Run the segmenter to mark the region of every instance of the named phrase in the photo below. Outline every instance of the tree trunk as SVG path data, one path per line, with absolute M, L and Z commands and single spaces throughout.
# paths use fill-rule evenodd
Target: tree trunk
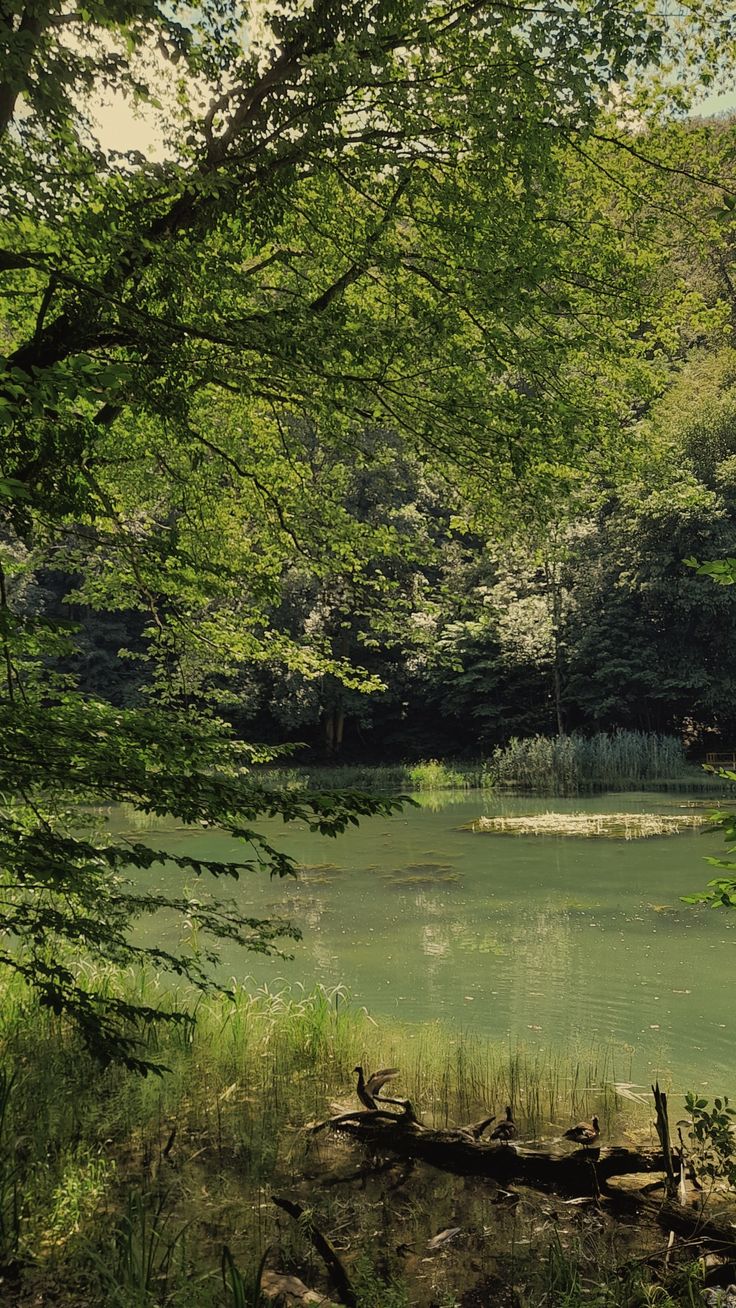
M 557 731 L 560 736 L 565 735 L 565 725 L 562 704 L 562 687 L 560 629 L 562 618 L 562 610 L 559 579 L 556 574 L 554 564 L 545 559 L 544 570 L 551 606 L 551 610 L 553 645 L 553 686 Z
M 17 29 L 8 31 L 10 24 L 5 21 L 6 33 L 5 40 L 9 48 L 10 57 L 8 63 L 12 70 L 0 84 L 0 140 L 7 133 L 14 115 L 19 94 L 26 88 L 39 39 L 49 19 L 48 7 L 29 0 L 24 9 Z
M 324 729 L 324 736 L 326 749 L 329 754 L 334 753 L 335 743 L 335 718 L 332 709 L 325 712 Z

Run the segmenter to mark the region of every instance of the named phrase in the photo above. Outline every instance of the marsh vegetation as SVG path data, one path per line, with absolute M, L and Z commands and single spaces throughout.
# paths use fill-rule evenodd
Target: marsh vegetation
M 541 735 L 510 739 L 478 761 L 433 759 L 397 765 L 315 765 L 265 767 L 258 772 L 264 782 L 289 789 L 353 789 L 389 793 L 421 793 L 446 790 L 491 790 L 566 796 L 612 791 L 622 793 L 644 789 L 715 793 L 719 788 L 725 795 L 734 791 L 733 783 L 720 779 L 688 759 L 680 737 L 622 729 L 591 734 Z
M 413 1029 L 376 1021 L 339 990 L 299 995 L 236 988 L 229 997 L 192 1002 L 192 1025 L 149 1035 L 149 1054 L 168 1068 L 164 1076 L 135 1077 L 116 1066 L 101 1074 L 67 1023 L 35 1005 L 23 987 L 4 985 L 0 1015 L 3 1062 L 0 1105 L 0 1300 L 19 1304 L 104 1305 L 127 1308 L 156 1304 L 179 1308 L 265 1308 L 290 1283 L 334 1299 L 334 1291 L 304 1225 L 285 1218 L 269 1199 L 285 1189 L 333 1241 L 362 1308 L 450 1308 L 487 1302 L 578 1307 L 591 1301 L 627 1308 L 634 1302 L 706 1308 L 705 1281 L 728 1263 L 685 1244 L 674 1256 L 655 1219 L 623 1221 L 602 1209 L 515 1184 L 512 1195 L 496 1186 L 369 1154 L 346 1141 L 313 1134 L 310 1127 L 332 1112 L 356 1109 L 354 1066 L 400 1065 L 395 1087 L 422 1108 L 423 1121 L 448 1129 L 511 1103 L 524 1146 L 571 1151 L 560 1138 L 571 1121 L 598 1115 L 605 1142 L 647 1149 L 657 1145 L 650 1106 L 606 1048 L 582 1050 L 574 1057 L 494 1044 L 432 1024 Z M 87 981 L 160 1005 L 175 1001 L 153 976 L 123 979 L 111 970 Z
M 539 835 L 584 838 L 602 838 L 632 840 L 675 835 L 712 826 L 711 819 L 704 813 L 682 813 L 675 815 L 644 813 L 567 813 L 546 812 L 514 816 L 480 816 L 470 826 L 475 832 L 514 835 Z
M 652 1142 L 648 1111 L 617 1081 L 610 1051 L 592 1049 L 573 1058 L 493 1045 L 481 1037 L 453 1036 L 437 1024 L 412 1030 L 376 1022 L 338 991 L 304 995 L 236 990 L 231 997 L 195 1003 L 193 1025 L 149 1038 L 149 1053 L 169 1069 L 164 1077 L 134 1078 L 117 1067 L 100 1074 L 65 1023 L 33 1005 L 23 988 L 3 987 L 0 1032 L 3 1054 L 0 1184 L 1 1285 L 6 1298 L 22 1280 L 24 1305 L 51 1297 L 61 1305 L 167 1303 L 193 1306 L 238 1301 L 223 1296 L 220 1265 L 224 1244 L 247 1277 L 269 1249 L 268 1266 L 320 1286 L 324 1274 L 299 1226 L 281 1219 L 267 1196 L 283 1187 L 302 1197 L 336 1241 L 368 1308 L 393 1302 L 456 1302 L 467 1289 L 512 1263 L 543 1292 L 549 1256 L 575 1264 L 589 1238 L 622 1258 L 635 1233 L 620 1238 L 561 1206 L 525 1198 L 520 1213 L 503 1212 L 491 1191 L 469 1194 L 462 1183 L 426 1170 L 396 1189 L 399 1173 L 374 1168 L 350 1148 L 311 1136 L 306 1127 L 338 1106 L 357 1107 L 352 1069 L 359 1060 L 370 1066 L 400 1064 L 399 1086 L 438 1126 L 451 1126 L 513 1101 L 523 1140 L 553 1140 L 571 1120 L 597 1112 L 609 1140 Z M 153 977 L 123 980 L 111 973 L 95 982 L 160 1004 L 173 1002 Z M 429 1265 L 421 1260 L 427 1241 L 451 1225 L 462 1231 Z M 471 1252 L 482 1261 L 472 1274 L 460 1271 Z M 551 1225 L 553 1208 L 562 1222 Z

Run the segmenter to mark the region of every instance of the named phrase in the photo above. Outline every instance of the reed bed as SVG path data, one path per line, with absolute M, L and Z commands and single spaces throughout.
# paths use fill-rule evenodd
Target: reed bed
M 507 745 L 494 751 L 490 761 L 490 770 L 496 786 L 550 794 L 571 795 L 604 789 L 632 790 L 657 782 L 665 786 L 672 783 L 713 786 L 712 778 L 705 779 L 702 771 L 687 763 L 680 740 L 672 736 L 632 731 L 618 731 L 587 736 L 578 733 L 551 737 L 540 735 L 522 739 L 512 738 Z
M 709 825 L 710 821 L 706 814 L 687 813 L 672 815 L 637 813 L 613 813 L 609 814 L 545 812 L 518 816 L 479 817 L 469 828 L 477 832 L 515 836 L 553 836 L 583 838 L 636 839 L 669 836 L 700 829 Z
M 106 990 L 160 1006 L 189 1008 L 196 1020 L 191 1027 L 151 1027 L 145 1035 L 145 1054 L 167 1069 L 165 1076 L 141 1079 L 116 1068 L 98 1069 L 78 1045 L 76 1037 L 58 1018 L 35 1005 L 22 985 L 11 979 L 0 991 L 0 1055 L 4 1068 L 22 1070 L 23 1092 L 14 1105 L 25 1126 L 59 1142 L 67 1135 L 120 1131 L 177 1110 L 193 1121 L 205 1120 L 218 1093 L 237 1083 L 229 1098 L 248 1100 L 245 1116 L 254 1122 L 270 1117 L 299 1126 L 337 1096 L 354 1101 L 353 1066 L 395 1064 L 401 1067 L 400 1089 L 430 1118 L 442 1123 L 466 1121 L 466 1114 L 514 1100 L 519 1121 L 535 1136 L 553 1121 L 598 1108 L 610 1116 L 614 1107 L 613 1084 L 630 1073 L 627 1053 L 618 1066 L 614 1050 L 607 1045 L 569 1052 L 528 1050 L 521 1044 L 501 1044 L 433 1022 L 419 1025 L 374 1020 L 365 1008 L 354 1005 L 343 987 L 305 992 L 302 988 L 235 985 L 230 994 L 195 998 L 166 988 L 156 976 L 126 973 L 122 978 L 111 969 L 101 979 Z

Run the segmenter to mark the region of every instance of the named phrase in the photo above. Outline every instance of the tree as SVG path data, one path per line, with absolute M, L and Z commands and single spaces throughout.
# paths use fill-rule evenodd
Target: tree
M 705 861 L 714 867 L 721 869 L 720 874 L 708 882 L 705 890 L 682 898 L 682 902 L 690 904 L 705 904 L 712 908 L 736 908 L 736 863 L 732 857 L 736 850 L 736 815 L 730 813 L 716 813 L 712 816 L 722 830 L 728 847 L 725 858 L 708 857 Z M 724 782 L 736 783 L 736 773 L 728 769 L 713 769 Z
M 688 556 L 729 552 L 736 528 L 731 446 L 733 395 L 727 356 L 717 350 L 706 356 L 695 350 L 640 429 L 629 467 L 603 479 L 590 497 L 590 529 L 576 546 L 568 577 L 576 600 L 565 628 L 568 707 L 576 722 L 599 729 L 623 726 L 688 734 L 691 739 L 715 731 L 727 734 L 734 730 L 730 650 L 735 636 L 733 607 L 725 594 L 714 591 L 706 597 L 696 578 L 682 565 Z
M 227 907 L 144 895 L 119 882 L 120 870 L 164 857 L 151 845 L 124 846 L 79 828 L 89 804 L 125 800 L 144 810 L 222 827 L 255 848 L 254 858 L 225 864 L 181 858 L 184 869 L 230 876 L 257 864 L 283 875 L 290 864 L 251 827 L 260 813 L 299 818 L 330 832 L 393 803 L 353 795 L 288 797 L 261 789 L 247 769 L 269 752 L 231 739 L 215 708 L 223 678 L 259 661 L 353 684 L 362 677 L 337 650 L 319 649 L 271 625 L 285 571 L 297 553 L 319 577 L 367 578 L 374 532 L 326 492 L 318 469 L 337 451 L 356 450 L 356 431 L 391 426 L 416 450 L 482 471 L 496 495 L 534 459 L 593 440 L 618 404 L 627 342 L 638 339 L 632 377 L 640 375 L 646 345 L 659 349 L 652 289 L 641 276 L 642 256 L 627 257 L 624 227 L 609 215 L 591 226 L 583 145 L 601 120 L 605 97 L 662 53 L 678 27 L 635 4 L 542 6 L 403 0 L 369 6 L 322 0 L 267 10 L 244 49 L 238 5 L 198 9 L 104 3 L 79 11 L 29 0 L 5 13 L 1 51 L 0 126 L 5 197 L 0 251 L 6 354 L 0 384 L 4 564 L 0 592 L 4 686 L 0 715 L 6 745 L 0 769 L 4 929 L 24 942 L 1 955 L 57 1011 L 74 1017 L 97 1052 L 146 1068 L 128 1024 L 154 1021 L 157 1013 L 87 986 L 69 958 L 69 944 L 117 962 L 145 956 L 208 985 L 195 959 L 136 949 L 127 932 L 132 915 L 165 905 L 188 912 L 213 934 L 269 949 L 288 926 L 247 921 Z M 23 597 L 24 551 L 33 566 L 68 571 L 78 605 L 138 615 L 147 668 L 147 703 L 123 709 L 80 691 L 58 660 L 70 656 L 69 635 L 29 610 Z M 85 89 L 100 77 L 155 100 L 157 76 L 139 76 L 124 47 L 147 57 L 154 42 L 184 61 L 178 99 L 161 121 L 170 145 L 164 163 L 106 157 L 85 126 Z

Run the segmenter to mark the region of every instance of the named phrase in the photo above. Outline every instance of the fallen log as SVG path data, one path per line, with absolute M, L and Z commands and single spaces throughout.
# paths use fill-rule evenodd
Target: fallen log
M 618 1147 L 579 1149 L 567 1154 L 502 1143 L 488 1142 L 475 1138 L 471 1127 L 446 1130 L 424 1126 L 414 1118 L 381 1112 L 362 1110 L 329 1119 L 314 1129 L 329 1129 L 343 1132 L 371 1149 L 419 1160 L 454 1174 L 484 1176 L 503 1184 L 513 1181 L 581 1196 L 599 1194 L 610 1178 L 624 1174 L 666 1172 L 665 1161 L 661 1150 L 637 1150 Z
M 673 1198 L 664 1197 L 660 1202 L 641 1192 L 619 1191 L 610 1189 L 603 1202 L 609 1211 L 636 1216 L 639 1220 L 650 1221 L 690 1241 L 698 1241 L 715 1251 L 736 1260 L 736 1226 L 727 1215 L 716 1212 L 710 1213 L 697 1202 L 691 1206 L 682 1204 Z
M 485 1142 L 474 1137 L 472 1126 L 446 1130 L 424 1126 L 411 1111 L 402 1115 L 362 1110 L 333 1117 L 315 1128 L 343 1132 L 373 1151 L 424 1162 L 455 1175 L 484 1177 L 503 1185 L 513 1181 L 536 1188 L 598 1200 L 606 1210 L 634 1215 L 660 1225 L 688 1239 L 696 1240 L 736 1258 L 736 1226 L 726 1215 L 704 1211 L 699 1203 L 691 1207 L 663 1194 L 662 1201 L 650 1198 L 651 1184 L 638 1191 L 624 1190 L 608 1184 L 619 1176 L 658 1173 L 665 1189 L 668 1173 L 663 1150 L 633 1149 L 620 1147 L 580 1148 L 568 1154 L 510 1144 Z M 673 1167 L 680 1165 L 676 1155 L 672 1156 Z

